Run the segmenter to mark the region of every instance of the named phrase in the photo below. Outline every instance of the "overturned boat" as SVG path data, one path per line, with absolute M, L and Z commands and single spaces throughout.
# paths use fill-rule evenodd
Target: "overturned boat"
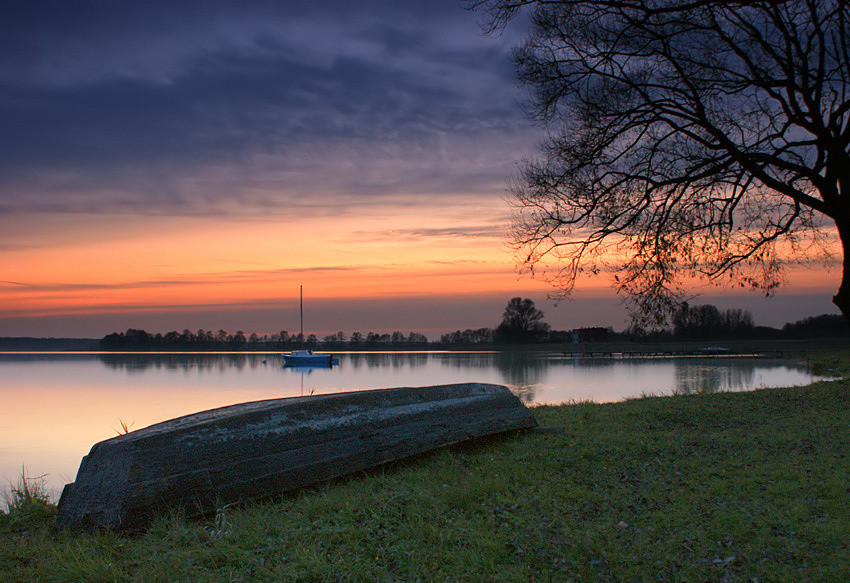
M 207 513 L 226 504 L 264 498 L 463 441 L 536 426 L 532 413 L 505 386 L 472 383 L 412 388 L 397 388 L 258 401 L 215 409 L 181 417 L 97 443 L 83 459 L 74 482 L 65 486 L 59 502 L 57 526 L 61 528 L 109 528 L 120 530 L 143 528 L 155 513 L 172 508 L 183 508 L 189 516 Z

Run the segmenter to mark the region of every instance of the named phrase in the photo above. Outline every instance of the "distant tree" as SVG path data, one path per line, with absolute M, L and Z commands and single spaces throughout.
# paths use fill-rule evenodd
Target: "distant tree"
M 843 252 L 843 277 L 833 302 L 850 321 L 850 48 L 850 1 L 834 0 L 467 0 L 467 4 L 487 15 L 486 26 L 495 31 L 528 6 L 533 32 L 515 52 L 519 80 L 532 90 L 528 111 L 551 130 L 540 159 L 526 162 L 512 191 L 516 211 L 512 236 L 522 268 L 551 281 L 561 294 L 569 294 L 583 274 L 611 274 L 613 286 L 631 299 L 633 316 L 662 325 L 680 302 L 691 277 L 769 293 L 779 286 L 784 261 L 824 257 L 836 240 Z
M 755 329 L 755 323 L 752 314 L 748 311 L 740 309 L 728 309 L 724 311 L 724 325 L 730 336 L 731 337 L 737 337 L 751 334 Z
M 103 350 L 121 350 L 126 348 L 126 339 L 124 333 L 112 333 L 103 337 L 98 346 Z
M 286 347 L 290 343 L 291 339 L 289 333 L 285 330 L 281 330 L 277 336 L 277 342 L 281 348 Z
M 323 337 L 322 342 L 325 345 L 331 347 L 339 347 L 343 346 L 347 342 L 345 332 L 339 331 L 333 334 L 329 334 Z
M 122 345 L 124 339 L 123 334 L 117 333 L 111 333 L 106 335 L 100 340 L 99 345 L 100 350 L 118 350 Z
M 494 339 L 494 329 L 490 328 L 480 328 L 472 331 L 471 338 L 474 343 L 481 344 L 489 344 L 493 343 Z
M 422 346 L 428 344 L 428 338 L 423 334 L 416 332 L 411 331 L 407 338 L 407 343 L 411 346 Z
M 355 332 L 351 335 L 349 343 L 353 347 L 358 347 L 362 345 L 364 341 L 363 334 L 359 332 Z
M 128 346 L 137 346 L 141 348 L 146 348 L 153 344 L 155 336 L 152 335 L 144 330 L 138 329 L 128 329 L 124 335 Z
M 181 332 L 179 341 L 182 345 L 186 346 L 190 345 L 196 341 L 196 337 L 194 333 L 188 329 L 185 329 Z
M 490 328 L 480 328 L 478 329 L 471 329 L 459 330 L 442 335 L 439 342 L 443 344 L 464 345 L 469 345 L 492 344 L 494 340 L 494 330 Z
M 687 302 L 683 302 L 673 317 L 673 334 L 675 338 L 684 339 L 702 340 L 713 339 L 725 339 L 748 336 L 754 331 L 755 327 L 752 315 L 748 312 L 739 309 L 719 310 L 716 306 L 709 304 L 692 306 Z
M 825 314 L 820 316 L 808 317 L 793 323 L 788 323 L 783 326 L 782 331 L 783 336 L 789 338 L 819 338 L 842 337 L 850 334 L 850 328 L 844 318 L 839 315 Z
M 504 311 L 502 321 L 494 331 L 494 340 L 499 343 L 528 343 L 545 341 L 550 328 L 548 324 L 543 321 L 544 316 L 543 312 L 536 308 L 533 301 L 527 298 L 514 297 L 509 302 Z
M 213 331 L 205 331 L 200 328 L 197 334 L 198 341 L 202 343 L 206 347 L 212 346 L 215 342 L 215 335 Z
M 149 350 L 154 348 L 162 342 L 162 334 L 152 335 L 145 330 L 129 328 L 123 333 L 114 333 L 106 335 L 100 342 L 100 347 L 105 350 Z

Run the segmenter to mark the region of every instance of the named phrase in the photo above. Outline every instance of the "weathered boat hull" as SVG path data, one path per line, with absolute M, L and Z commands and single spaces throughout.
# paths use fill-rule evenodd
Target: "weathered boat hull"
M 504 386 L 472 383 L 414 388 L 398 388 L 251 402 L 198 413 L 154 425 L 95 444 L 81 463 L 75 482 L 66 486 L 59 502 L 57 527 L 132 529 L 143 527 L 156 511 L 179 507 L 194 515 L 212 511 L 224 504 L 271 496 L 466 440 L 536 426 L 532 413 Z

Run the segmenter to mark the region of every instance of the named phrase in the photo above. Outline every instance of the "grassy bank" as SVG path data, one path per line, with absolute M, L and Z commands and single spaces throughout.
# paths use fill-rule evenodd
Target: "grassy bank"
M 439 452 L 366 475 L 304 491 L 271 503 L 226 509 L 204 521 L 188 521 L 176 514 L 158 519 L 145 534 L 129 537 L 108 533 L 87 535 L 52 532 L 50 510 L 39 504 L 0 516 L 0 581 L 370 581 L 850 581 L 850 409 L 850 382 L 844 380 L 805 387 L 744 393 L 648 398 L 613 404 L 582 404 L 534 409 L 541 424 L 564 426 L 564 433 L 530 433 Z

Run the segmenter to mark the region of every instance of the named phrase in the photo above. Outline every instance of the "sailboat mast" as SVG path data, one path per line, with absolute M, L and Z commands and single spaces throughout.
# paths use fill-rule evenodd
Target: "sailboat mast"
M 300 316 L 300 336 L 302 340 L 302 345 L 304 344 L 303 323 L 303 285 L 301 285 L 299 291 Z

